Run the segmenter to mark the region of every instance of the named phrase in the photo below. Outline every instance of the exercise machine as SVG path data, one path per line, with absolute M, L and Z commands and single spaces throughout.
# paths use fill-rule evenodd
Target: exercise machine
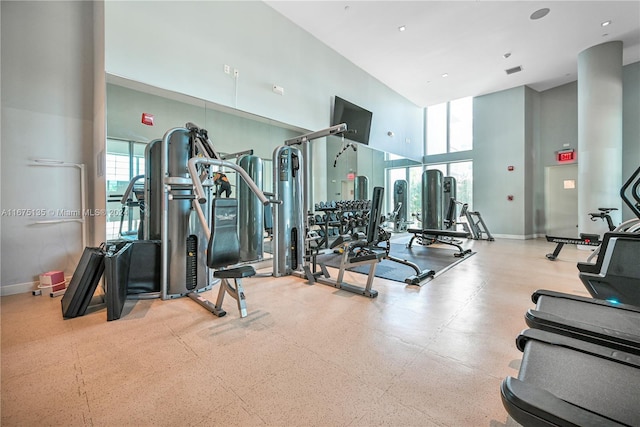
M 372 286 L 377 265 L 386 255 L 385 250 L 376 246 L 382 210 L 384 187 L 374 187 L 370 218 L 366 238 L 360 234 L 339 236 L 331 245 L 331 249 L 340 250 L 342 254 L 337 279 L 332 279 L 330 274 L 325 264 L 319 262 L 320 272 L 316 271 L 316 255 L 312 257 L 312 266 L 305 265 L 305 275 L 310 284 L 319 283 L 331 286 L 343 290 L 372 298 L 378 297 L 378 293 Z M 344 282 L 344 274 L 347 268 L 363 265 L 369 265 L 366 285 L 362 287 Z
M 304 271 L 306 250 L 306 236 L 308 227 L 305 206 L 307 206 L 305 198 L 304 163 L 302 152 L 297 146 L 316 139 L 332 135 L 340 135 L 348 130 L 344 123 L 318 131 L 302 135 L 285 141 L 284 145 L 275 148 L 273 154 L 273 166 L 274 170 L 273 181 L 273 195 L 280 203 L 273 205 L 273 276 L 277 277 L 292 274 L 302 277 L 307 277 Z
M 516 341 L 517 348 L 524 353 L 517 378 L 508 377 L 501 383 L 501 396 L 504 407 L 515 421 L 526 426 L 640 426 L 640 409 L 637 392 L 640 381 L 640 355 L 614 350 L 609 347 L 541 330 L 529 329 L 519 335 Z
M 606 232 L 602 242 L 596 263 L 578 263 L 579 277 L 590 294 L 595 298 L 613 301 L 617 303 L 631 304 L 640 306 L 640 233 L 614 232 Z
M 195 194 L 192 203 L 207 241 L 206 261 L 207 267 L 215 270 L 212 276 L 222 280 L 215 305 L 195 292 L 187 292 L 188 296 L 209 311 L 220 317 L 227 313 L 221 308 L 226 293 L 236 300 L 241 318 L 247 315 L 245 294 L 240 279 L 256 275 L 253 267 L 247 265 L 235 266 L 241 260 L 240 247 L 240 241 L 237 227 L 238 203 L 236 199 L 222 198 L 215 198 L 212 203 L 211 228 L 209 228 L 207 216 L 203 211 L 202 206 L 208 206 L 208 195 L 198 172 L 201 166 L 215 166 L 232 168 L 244 182 L 249 190 L 254 194 L 263 206 L 278 202 L 268 199 L 243 168 L 233 163 L 223 160 L 200 157 L 194 157 L 188 160 L 188 168 L 192 181 Z M 234 280 L 235 286 L 231 285 L 229 279 Z
M 479 211 L 469 211 L 467 203 L 463 203 L 460 216 L 466 218 L 466 222 L 462 222 L 463 227 L 470 237 L 476 240 L 482 240 L 493 241 L 495 240 L 488 229 Z
M 408 249 L 413 246 L 414 240 L 418 245 L 427 246 L 438 243 L 444 244 L 456 247 L 459 251 L 452 254 L 456 257 L 463 257 L 471 253 L 471 249 L 463 249 L 461 245 L 455 239 L 466 238 L 468 237 L 467 232 L 461 231 L 430 229 L 410 229 L 406 230 L 413 235 L 407 245 Z
M 532 294 L 532 301 L 536 304 L 535 309 L 529 309 L 525 315 L 526 322 L 529 327 L 568 336 L 608 347 L 614 349 L 640 355 L 640 307 L 631 305 L 546 290 L 539 290 Z
M 407 245 L 408 249 L 412 247 L 414 241 L 421 245 L 426 246 L 436 243 L 440 243 L 454 246 L 459 250 L 453 255 L 459 257 L 463 257 L 471 252 L 471 250 L 464 250 L 456 239 L 468 238 L 468 233 L 465 231 L 458 231 L 450 229 L 445 230 L 444 209 L 444 191 L 443 189 L 445 178 L 440 170 L 425 170 L 422 175 L 422 211 L 421 215 L 422 223 L 422 228 L 409 228 L 407 231 L 413 235 Z M 450 203 L 447 206 L 447 213 L 448 222 L 454 222 L 455 216 L 455 199 L 449 198 Z M 455 194 L 455 179 L 449 177 L 446 181 L 448 189 L 446 194 Z M 451 209 L 451 203 L 453 203 L 453 209 Z
M 434 277 L 435 271 L 431 269 L 422 269 L 416 264 L 410 261 L 396 257 L 390 254 L 391 246 L 390 242 L 391 234 L 383 229 L 382 227 L 379 227 L 378 238 L 374 245 L 379 247 L 381 243 L 386 243 L 384 259 L 410 267 L 415 270 L 415 274 L 407 277 L 404 281 L 409 285 L 422 286 L 427 279 Z
M 546 254 L 546 258 L 552 261 L 556 259 L 565 244 L 572 244 L 590 246 L 600 246 L 601 244 L 600 235 L 589 233 L 580 233 L 580 238 L 572 238 L 552 236 L 547 235 L 545 239 L 549 242 L 556 243 L 556 247 L 553 253 Z M 617 210 L 614 208 L 598 208 L 599 212 L 595 213 L 589 213 L 591 220 L 594 221 L 601 219 L 606 221 L 610 230 L 615 229 L 615 227 L 609 214 L 613 210 Z
M 552 261 L 556 260 L 564 245 L 567 244 L 572 244 L 590 246 L 600 246 L 601 243 L 599 234 L 581 233 L 579 238 L 572 238 L 552 236 L 545 236 L 548 242 L 557 243 L 553 253 L 546 254 L 546 258 Z
M 444 195 L 442 190 L 444 177 L 442 172 L 438 170 L 425 170 L 422 175 L 422 205 L 421 216 L 423 229 L 439 230 L 443 228 L 443 217 Z
M 395 208 L 391 219 L 394 225 L 394 232 L 402 232 L 406 231 L 409 223 L 407 220 L 408 192 L 408 184 L 406 180 L 395 180 L 393 188 L 393 204 Z
M 131 179 L 120 200 L 122 206 L 119 230 L 119 236 L 124 239 L 130 240 L 143 239 L 143 238 L 145 203 L 145 196 L 144 185 L 141 185 L 137 182 L 144 179 L 146 175 L 137 175 Z M 127 210 L 130 210 L 137 207 L 139 211 L 140 219 L 137 230 L 131 230 L 131 224 L 132 222 L 130 218 L 129 223 L 128 231 L 124 232 L 123 229 L 124 221 Z M 132 198 L 132 194 L 136 199 Z
M 368 191 L 369 185 L 369 181 L 368 177 L 363 175 L 355 176 L 354 185 L 354 200 L 369 200 Z
M 238 213 L 238 223 L 240 243 L 240 260 L 244 262 L 254 261 L 263 259 L 265 221 L 265 207 L 244 180 L 239 179 L 236 186 L 239 210 Z M 258 188 L 263 188 L 263 163 L 262 159 L 252 154 L 243 154 L 238 157 L 238 164 L 249 176 Z

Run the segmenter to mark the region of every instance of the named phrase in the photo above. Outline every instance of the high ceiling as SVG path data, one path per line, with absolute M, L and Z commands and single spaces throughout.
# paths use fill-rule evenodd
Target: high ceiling
M 577 80 L 578 56 L 585 49 L 606 42 L 619 40 L 623 41 L 623 65 L 640 61 L 640 1 L 388 1 L 326 0 L 322 1 L 265 1 L 274 9 L 358 66 L 417 105 L 423 107 L 467 96 L 476 96 L 524 85 L 540 91 Z M 530 18 L 533 13 L 544 8 L 549 8 L 548 15 L 536 20 Z M 521 66 L 522 71 L 508 75 L 505 70 Z

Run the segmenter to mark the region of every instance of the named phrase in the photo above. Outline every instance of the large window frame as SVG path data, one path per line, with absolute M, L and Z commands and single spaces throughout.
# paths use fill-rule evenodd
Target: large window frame
M 111 137 L 107 137 L 106 164 L 105 174 L 106 178 L 107 210 L 108 214 L 106 236 L 108 240 L 121 238 L 120 231 L 124 233 L 136 230 L 141 224 L 140 211 L 137 206 L 126 207 L 123 219 L 121 214 L 116 216 L 115 212 L 121 212 L 122 207 L 121 198 L 130 181 L 135 176 L 145 174 L 145 161 L 144 154 L 147 144 L 146 142 L 135 141 Z M 122 231 L 120 228 L 122 220 Z M 135 200 L 134 196 L 130 197 Z
M 472 210 L 473 202 L 473 160 L 463 160 L 459 161 L 454 161 L 443 163 L 426 164 L 425 170 L 432 170 L 436 169 L 442 171 L 445 177 L 452 177 L 456 179 L 456 201 L 462 203 L 468 204 L 469 210 Z M 465 166 L 463 165 L 468 164 L 467 170 L 461 169 L 457 166 Z
M 473 97 L 466 97 L 444 103 L 431 106 L 426 108 L 425 116 L 426 126 L 425 152 L 427 156 L 462 152 L 473 150 Z

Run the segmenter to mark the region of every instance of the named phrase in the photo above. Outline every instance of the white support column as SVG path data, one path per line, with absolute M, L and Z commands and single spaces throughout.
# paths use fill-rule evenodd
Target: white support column
M 613 41 L 588 48 L 579 54 L 578 59 L 578 214 L 579 232 L 602 234 L 605 229 L 600 221 L 596 222 L 591 221 L 588 213 L 597 211 L 599 207 L 614 207 L 618 209 L 610 214 L 615 224 L 620 224 L 622 203 L 618 193 L 622 183 L 622 41 Z

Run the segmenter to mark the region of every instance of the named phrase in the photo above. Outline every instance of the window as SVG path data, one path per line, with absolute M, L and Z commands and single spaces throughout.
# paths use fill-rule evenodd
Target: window
M 470 209 L 472 209 L 473 195 L 473 161 L 466 161 L 462 162 L 448 163 L 449 171 L 449 175 L 456 179 L 456 194 L 457 201 L 468 204 Z
M 473 98 L 467 97 L 449 103 L 449 152 L 467 151 L 473 149 Z
M 422 208 L 421 203 L 421 197 L 422 177 L 423 169 L 421 165 L 415 166 L 395 168 L 390 168 L 386 170 L 387 178 L 386 186 L 389 190 L 385 198 L 387 201 L 386 212 L 390 213 L 394 211 L 394 183 L 398 180 L 406 180 L 408 185 L 408 198 L 407 221 L 413 221 L 412 214 L 420 213 Z
M 121 199 L 128 186 L 130 181 L 135 176 L 145 174 L 145 167 L 144 152 L 147 144 L 138 142 L 108 139 L 107 143 L 106 166 L 107 200 L 107 210 L 110 214 L 107 218 L 107 239 L 116 239 L 128 235 L 135 238 L 140 222 L 140 211 L 135 194 L 131 194 L 131 202 L 120 216 L 112 213 L 122 211 Z M 137 180 L 138 191 L 144 184 L 144 180 Z
M 441 171 L 444 177 L 450 176 L 456 179 L 456 201 L 469 204 L 469 209 L 472 209 L 473 195 L 473 161 L 464 161 L 460 162 L 456 162 L 428 165 L 426 170 L 432 170 L 436 169 Z M 459 207 L 458 212 L 461 211 Z
M 445 103 L 426 108 L 427 110 L 427 155 L 441 154 L 447 152 L 447 104 Z
M 473 146 L 473 97 L 468 97 L 446 103 L 440 104 L 433 106 L 427 108 L 426 117 L 426 155 L 432 155 L 472 150 Z

